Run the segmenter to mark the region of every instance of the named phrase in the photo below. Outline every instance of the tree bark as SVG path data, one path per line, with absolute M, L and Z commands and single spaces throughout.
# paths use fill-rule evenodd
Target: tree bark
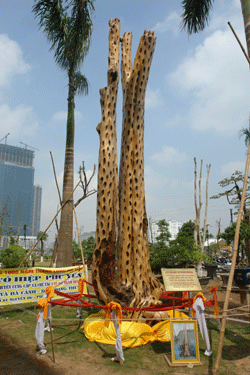
M 110 27 L 109 40 L 109 53 L 108 86 L 100 90 L 101 98 L 102 122 L 96 127 L 100 137 L 100 145 L 98 175 L 97 224 L 94 255 L 93 254 L 92 278 L 98 300 L 106 304 L 113 300 L 122 304 L 120 305 L 139 307 L 153 305 L 160 303 L 159 299 L 163 288 L 160 282 L 154 278 L 150 267 L 148 241 L 148 223 L 145 205 L 144 174 L 144 108 L 146 87 L 156 39 L 153 32 L 145 31 L 140 41 L 133 67 L 132 66 L 132 33 L 126 33 L 120 40 L 120 21 L 112 18 L 109 23 Z M 119 52 L 119 40 L 121 41 L 122 55 L 121 71 L 122 75 L 123 103 L 123 122 L 119 179 L 118 186 L 118 178 L 116 127 L 116 102 L 118 86 Z M 117 260 L 117 273 L 115 268 Z M 133 314 L 128 312 L 128 316 Z
M 74 94 L 73 74 L 69 73 L 69 85 L 68 108 L 67 128 L 65 157 L 64 170 L 63 190 L 62 199 L 62 204 L 64 203 L 74 188 L 74 133 L 75 129 L 74 114 Z M 72 265 L 73 255 L 72 249 L 73 233 L 73 196 L 65 205 L 62 210 L 60 220 L 60 227 L 58 235 L 58 247 L 57 252 L 56 267 L 66 267 Z
M 116 107 L 119 77 L 119 54 L 120 22 L 118 19 L 111 19 L 109 22 L 110 29 L 109 33 L 108 82 L 108 86 L 100 90 L 100 100 L 102 115 L 102 122 L 98 124 L 97 129 L 100 140 L 98 175 L 97 204 L 97 219 L 95 245 L 93 256 L 92 273 L 92 281 L 99 301 L 106 304 L 115 299 L 116 292 L 115 288 L 116 280 L 115 270 L 117 214 L 118 206 L 118 174 L 117 151 L 116 118 Z
M 146 214 L 144 179 L 144 118 L 145 96 L 146 88 L 151 64 L 155 47 L 156 38 L 153 32 L 146 30 L 140 40 L 133 66 L 131 57 L 132 37 L 131 33 L 125 33 L 121 39 L 122 57 L 123 114 L 123 121 L 119 185 L 119 210 L 120 214 L 118 226 L 118 278 L 119 282 L 125 285 L 131 285 L 133 292 L 133 297 L 130 302 L 130 306 L 155 305 L 161 294 L 162 290 L 160 283 L 153 277 L 150 265 L 149 257 L 148 236 L 148 222 Z
M 247 46 L 248 56 L 250 56 L 250 4 L 249 0 L 241 0 L 241 4 L 243 17 L 245 30 L 246 42 Z

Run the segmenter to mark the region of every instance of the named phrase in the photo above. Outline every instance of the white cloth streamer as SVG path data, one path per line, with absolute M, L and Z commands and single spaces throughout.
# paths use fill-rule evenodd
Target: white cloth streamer
M 205 355 L 209 356 L 212 354 L 209 337 L 207 327 L 205 318 L 204 313 L 205 308 L 201 297 L 197 297 L 197 298 L 193 306 L 193 310 L 194 309 L 196 313 L 195 318 L 197 319 L 202 337 L 204 342 L 205 342 L 206 348 Z
M 38 318 L 35 331 L 35 336 L 37 341 L 37 345 L 39 349 L 39 350 L 43 350 L 45 348 L 44 341 L 44 320 L 43 316 L 44 308 L 41 308 L 38 314 Z
M 118 361 L 121 359 L 123 363 L 125 359 L 124 360 L 122 345 L 120 330 L 120 327 L 118 323 L 117 322 L 116 310 L 113 310 L 110 316 L 115 328 L 117 337 L 116 340 L 115 348 L 116 352 L 116 356 L 114 359 L 112 358 L 113 361 Z

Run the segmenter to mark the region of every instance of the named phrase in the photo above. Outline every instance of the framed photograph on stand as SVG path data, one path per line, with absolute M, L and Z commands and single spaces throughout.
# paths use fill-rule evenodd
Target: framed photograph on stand
M 190 319 L 184 320 L 170 320 L 171 336 L 171 358 L 172 364 L 187 364 L 191 363 L 196 364 L 200 363 L 199 348 L 197 322 L 198 321 Z

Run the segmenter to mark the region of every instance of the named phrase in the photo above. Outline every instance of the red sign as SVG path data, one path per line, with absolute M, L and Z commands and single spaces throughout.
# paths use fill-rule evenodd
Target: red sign
M 220 251 L 231 251 L 231 247 L 229 246 L 220 246 Z

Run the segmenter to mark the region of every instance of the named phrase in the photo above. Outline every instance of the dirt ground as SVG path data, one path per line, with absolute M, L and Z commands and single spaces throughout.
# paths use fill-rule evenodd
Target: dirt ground
M 105 358 L 95 358 L 94 354 L 90 353 L 88 362 L 56 355 L 56 364 L 53 363 L 52 353 L 38 357 L 33 351 L 13 344 L 7 336 L 1 337 L 0 344 L 0 375 L 30 375 L 28 374 L 37 375 L 81 375 L 83 374 L 92 375 L 96 374 L 101 375 L 110 375 L 110 370 L 109 366 L 105 366 Z M 239 374 L 244 375 L 250 374 L 250 352 L 248 357 L 240 358 L 234 360 L 234 364 L 239 368 Z M 239 293 L 231 293 L 230 304 L 230 308 L 241 306 Z M 225 295 L 225 291 L 218 291 L 218 300 L 220 309 L 224 308 L 223 307 Z M 209 289 L 211 286 L 211 280 L 209 284 L 203 287 L 203 293 L 209 300 L 211 296 Z M 132 373 L 138 375 L 148 375 L 148 372 L 143 370 L 139 371 L 138 370 Z M 175 375 L 185 373 L 185 369 L 176 369 Z M 118 373 L 128 374 L 125 364 L 124 371 Z M 244 309 L 240 312 L 244 317 Z M 166 365 L 166 371 L 161 373 L 167 373 L 168 371 Z M 214 308 L 210 308 L 211 314 Z M 246 320 L 250 317 L 245 316 Z

